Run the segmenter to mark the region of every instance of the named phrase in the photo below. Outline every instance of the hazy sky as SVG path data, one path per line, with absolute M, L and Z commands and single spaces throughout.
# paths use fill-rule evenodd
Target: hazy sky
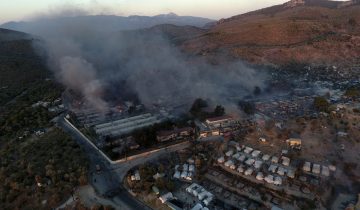
M 73 8 L 84 9 L 91 12 L 89 14 L 111 14 L 128 16 L 129 15 L 153 15 L 173 12 L 179 15 L 187 15 L 207 17 L 209 18 L 218 19 L 231 16 L 253 10 L 263 8 L 269 6 L 286 2 L 288 0 L 70 0 L 0 0 L 0 23 L 15 20 L 25 20 L 31 17 L 37 16 L 41 14 L 53 14 L 65 8 Z

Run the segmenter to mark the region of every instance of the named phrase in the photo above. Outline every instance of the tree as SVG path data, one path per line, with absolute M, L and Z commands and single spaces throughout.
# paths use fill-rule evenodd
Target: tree
M 255 85 L 254 92 L 253 92 L 255 96 L 256 94 L 256 96 L 261 94 L 261 90 L 260 87 L 256 86 Z
M 353 27 L 355 27 L 357 24 L 357 20 L 356 22 L 355 18 L 350 18 L 348 22 L 350 26 L 351 25 Z
M 200 98 L 199 98 L 195 100 L 190 110 L 190 114 L 191 113 L 195 115 L 200 112 L 201 112 L 202 108 L 206 108 L 208 105 L 206 101 Z
M 324 112 L 328 112 L 328 110 L 330 106 L 329 102 L 323 97 L 316 97 L 314 100 L 314 107 L 319 111 Z
M 354 98 L 360 97 L 360 90 L 355 87 L 350 87 L 352 88 L 347 89 L 345 93 L 344 92 L 344 96 L 348 97 L 349 98 L 356 99 Z
M 223 116 L 225 113 L 225 108 L 220 105 L 217 105 L 215 109 L 214 110 L 214 115 L 217 116 Z
M 255 113 L 255 105 L 253 103 L 245 101 L 239 101 L 238 105 L 239 105 L 242 110 L 247 114 L 252 115 Z

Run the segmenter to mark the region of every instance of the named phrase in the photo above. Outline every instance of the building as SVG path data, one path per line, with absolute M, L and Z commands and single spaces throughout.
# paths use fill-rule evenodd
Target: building
M 137 129 L 139 129 L 147 127 L 163 121 L 165 119 L 159 118 L 149 113 L 145 114 L 122 119 L 109 122 L 100 124 L 94 126 L 95 133 L 101 136 L 107 136 L 114 137 L 119 136 L 130 133 L 131 132 Z
M 291 139 L 287 139 L 286 142 L 287 143 L 288 143 L 291 148 L 300 149 L 301 149 L 302 140 L 297 138 L 289 138 Z
M 168 131 L 162 131 L 158 132 L 157 139 L 159 142 L 163 142 L 171 140 L 186 139 L 190 138 L 192 137 L 194 133 L 194 129 L 190 127 L 183 127 L 185 128 L 181 128 Z
M 170 200 L 174 199 L 173 194 L 170 192 L 167 193 L 159 197 L 160 201 L 163 203 L 168 202 L 166 201 Z
M 222 116 L 218 117 L 210 118 L 206 119 L 205 123 L 210 127 L 220 128 L 229 127 L 234 125 L 235 121 L 231 116 Z

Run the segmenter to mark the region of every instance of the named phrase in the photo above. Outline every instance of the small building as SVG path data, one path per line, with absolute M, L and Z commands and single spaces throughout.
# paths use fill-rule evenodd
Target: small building
M 273 164 L 271 164 L 268 169 L 268 171 L 273 172 L 271 173 L 275 173 L 278 166 Z
M 243 173 L 244 171 L 244 167 L 245 166 L 241 165 L 237 168 L 237 170 L 239 173 Z
M 211 197 L 207 197 L 207 198 L 203 200 L 203 203 L 207 206 L 213 201 L 214 197 L 212 195 Z
M 237 160 L 241 162 L 243 162 L 246 158 L 246 156 L 245 155 L 241 155 Z
M 232 156 L 234 153 L 234 151 L 232 150 L 230 150 L 228 151 L 224 154 L 228 157 Z
M 156 186 L 152 186 L 152 188 L 153 192 L 157 195 L 159 195 L 160 191 L 159 190 Z
M 263 162 L 259 160 L 257 160 L 254 162 L 254 166 L 257 170 L 258 169 L 262 166 Z
M 222 156 L 221 158 L 220 156 L 217 160 L 217 162 L 221 164 L 225 162 L 225 158 Z
M 290 162 L 290 158 L 283 156 L 281 157 L 282 161 L 282 164 L 285 166 L 289 166 Z
M 182 167 L 183 171 L 188 171 L 189 165 L 185 163 L 184 163 Z
M 181 139 L 191 138 L 194 133 L 194 129 L 190 127 L 185 127 L 183 128 L 178 128 L 178 129 L 162 131 L 158 132 L 157 136 L 157 140 L 160 142 L 165 142 L 165 141 Z
M 322 166 L 322 172 L 321 170 L 322 175 L 327 176 L 331 175 L 330 174 L 329 167 L 325 166 Z
M 153 175 L 153 178 L 156 180 L 165 176 L 165 174 L 163 173 L 155 173 L 157 174 Z
M 313 173 L 316 174 L 320 174 L 320 165 L 318 164 L 314 164 L 312 170 Z
M 180 171 L 178 171 L 176 170 L 173 176 L 174 178 L 179 179 L 181 175 Z
M 252 157 L 258 157 L 261 152 L 259 150 L 255 150 L 251 153 Z
M 160 201 L 163 203 L 167 202 L 169 200 L 174 199 L 173 194 L 170 192 L 167 193 L 159 197 Z
M 267 161 L 271 158 L 270 157 L 268 154 L 265 154 L 262 156 L 262 160 Z
M 281 167 L 279 167 L 277 171 L 278 174 L 282 176 L 285 175 L 285 174 L 287 170 L 285 168 Z
M 290 144 L 289 145 L 289 146 L 294 147 L 298 147 L 300 146 L 301 148 L 302 141 L 301 139 L 295 138 L 290 138 L 286 140 L 286 143 Z
M 271 162 L 276 163 L 278 163 L 279 159 L 278 157 L 274 156 L 273 156 L 271 160 Z
M 222 116 L 218 117 L 210 118 L 206 119 L 205 123 L 209 126 L 218 128 L 221 127 L 228 127 L 234 124 L 234 119 L 230 116 Z
M 224 164 L 226 167 L 230 167 L 230 165 L 234 164 L 232 160 L 229 160 L 224 163 Z
M 287 176 L 290 178 L 295 178 L 295 171 L 291 169 L 290 169 L 288 170 L 287 171 Z
M 246 159 L 245 164 L 249 165 L 249 166 L 254 164 L 255 160 L 251 158 L 247 160 Z
M 309 162 L 305 162 L 303 166 L 303 171 L 308 172 L 312 171 L 311 170 L 311 163 Z
M 252 152 L 253 150 L 253 148 L 249 147 L 245 147 L 245 148 L 244 152 L 248 154 Z
M 256 179 L 260 181 L 264 180 L 264 176 L 262 172 L 258 172 L 256 176 Z
M 250 167 L 243 173 L 248 176 L 251 175 L 252 175 L 252 174 L 254 170 Z
M 271 184 L 274 183 L 274 179 L 273 175 L 269 175 L 271 174 L 267 175 L 264 179 L 266 182 Z
M 278 176 L 276 176 L 274 180 L 274 185 L 281 185 L 282 183 L 282 178 Z
M 203 206 L 199 203 L 198 203 L 192 208 L 190 209 L 193 210 L 202 210 L 203 208 Z

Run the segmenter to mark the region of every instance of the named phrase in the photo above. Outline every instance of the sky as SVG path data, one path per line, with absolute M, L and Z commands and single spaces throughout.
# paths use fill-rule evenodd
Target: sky
M 70 0 L 0 0 L 0 24 L 4 22 L 26 20 L 36 17 L 40 15 L 57 13 L 61 10 L 71 8 L 75 8 L 88 11 L 91 14 L 109 14 L 126 16 L 131 15 L 150 15 L 148 16 L 173 12 L 179 15 L 187 15 L 211 18 L 212 19 L 217 19 L 224 18 L 262 8 L 286 2 L 288 0 Z

